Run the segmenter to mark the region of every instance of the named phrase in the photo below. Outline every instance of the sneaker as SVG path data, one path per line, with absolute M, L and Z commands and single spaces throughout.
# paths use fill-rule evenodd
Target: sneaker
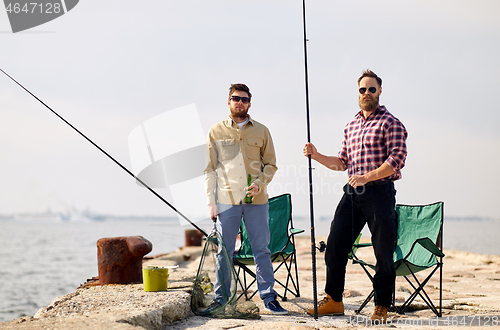
M 371 319 L 373 321 L 377 321 L 377 320 L 381 323 L 379 324 L 386 323 L 387 321 L 387 307 L 381 306 L 375 306 L 375 309 L 373 315 L 372 314 Z
M 335 301 L 327 294 L 325 298 L 321 301 L 319 302 L 318 307 L 318 316 L 329 315 L 344 315 L 344 306 L 342 301 L 338 302 Z M 314 316 L 314 308 L 310 309 L 307 309 L 307 313 L 312 316 Z
M 216 300 L 213 300 L 212 302 L 207 308 L 204 312 L 206 313 L 210 313 L 214 311 L 218 308 L 222 306 L 223 305 Z
M 265 310 L 270 312 L 275 315 L 284 315 L 288 314 L 288 311 L 281 307 L 278 301 L 276 300 L 274 300 L 266 304 L 265 305 Z

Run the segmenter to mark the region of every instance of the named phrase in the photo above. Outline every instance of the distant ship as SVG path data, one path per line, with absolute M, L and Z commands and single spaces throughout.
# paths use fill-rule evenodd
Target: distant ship
M 24 222 L 33 222 L 48 223 L 59 222 L 88 222 L 103 221 L 105 220 L 105 216 L 98 214 L 92 212 L 88 210 L 82 211 L 77 210 L 76 208 L 71 208 L 73 209 L 62 212 L 58 212 L 48 211 L 40 213 L 28 213 L 18 214 L 14 215 L 13 219 L 17 221 Z
M 79 212 L 81 211 L 72 210 L 74 211 L 59 214 L 61 221 L 66 222 L 83 222 L 104 221 L 105 219 L 106 218 L 102 215 L 96 214 L 89 211 L 85 211 Z

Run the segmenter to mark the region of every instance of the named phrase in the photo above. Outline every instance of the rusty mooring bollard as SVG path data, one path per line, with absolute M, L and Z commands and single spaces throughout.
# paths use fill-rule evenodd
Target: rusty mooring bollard
M 129 236 L 127 237 L 101 238 L 97 241 L 98 259 L 99 284 L 119 284 L 142 283 L 142 257 L 152 251 L 152 243 L 141 236 Z
M 200 246 L 202 245 L 202 241 L 203 235 L 200 231 L 196 230 L 185 230 L 185 246 Z

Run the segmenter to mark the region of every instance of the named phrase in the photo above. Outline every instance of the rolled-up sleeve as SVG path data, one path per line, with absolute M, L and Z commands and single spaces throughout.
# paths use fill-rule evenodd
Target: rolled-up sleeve
M 253 181 L 259 186 L 260 190 L 269 184 L 273 178 L 277 170 L 276 160 L 276 156 L 273 141 L 270 132 L 266 127 L 265 132 L 264 145 L 261 147 L 262 163 L 263 168 L 258 177 Z
M 341 147 L 340 151 L 338 153 L 337 158 L 344 163 L 346 169 L 349 163 L 348 157 L 347 140 L 347 129 L 348 128 L 344 129 L 344 138 Z
M 206 166 L 204 170 L 204 175 L 205 191 L 207 199 L 207 204 L 216 204 L 216 197 L 215 193 L 216 185 L 216 170 L 218 161 L 217 150 L 215 146 L 215 142 L 210 138 L 210 132 L 207 137 L 207 143 L 205 156 L 205 160 Z
M 400 121 L 396 120 L 389 127 L 387 131 L 387 136 L 386 141 L 387 151 L 388 157 L 385 162 L 396 172 L 401 170 L 405 165 L 407 154 L 407 147 L 406 142 L 408 134 L 406 129 Z

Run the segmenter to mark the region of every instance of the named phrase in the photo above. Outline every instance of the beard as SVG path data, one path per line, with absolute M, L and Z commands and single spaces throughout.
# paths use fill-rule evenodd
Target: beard
M 232 106 L 230 107 L 231 117 L 235 119 L 237 118 L 242 119 L 246 119 L 247 117 L 248 110 L 248 106 L 243 105 L 241 108 L 237 108 L 237 106 Z
M 358 102 L 360 107 L 362 110 L 370 112 L 376 110 L 379 104 L 379 97 L 377 96 L 372 96 L 372 98 L 368 100 L 364 100 L 360 98 Z

